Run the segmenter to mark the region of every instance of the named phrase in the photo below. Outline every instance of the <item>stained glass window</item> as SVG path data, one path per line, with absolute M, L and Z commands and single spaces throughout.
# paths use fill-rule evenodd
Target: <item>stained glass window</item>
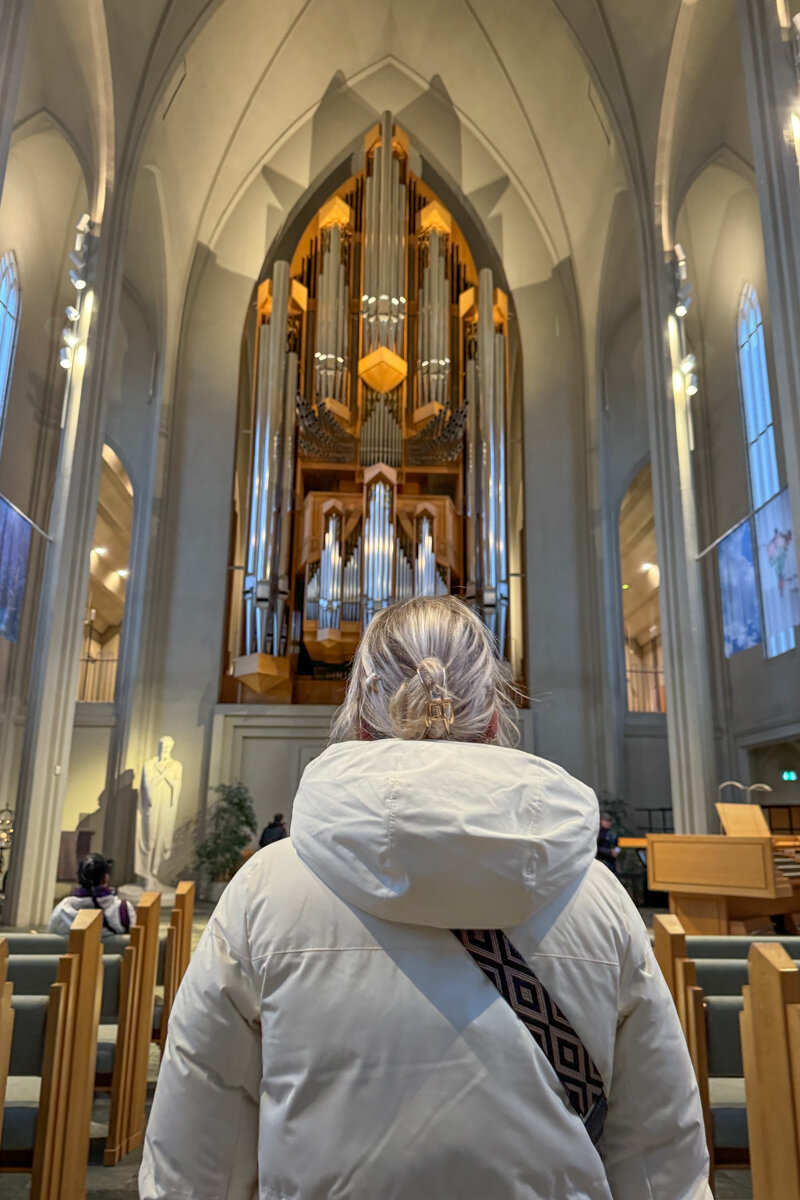
M 749 283 L 743 291 L 738 314 L 737 339 L 740 389 L 747 454 L 751 506 L 755 516 L 757 540 L 761 546 L 760 518 L 765 507 L 781 490 L 779 476 L 761 309 L 755 289 Z M 789 614 L 792 608 L 782 604 L 776 607 L 771 594 L 764 593 L 767 583 L 762 565 L 760 576 L 761 599 L 764 616 L 764 644 L 767 657 L 774 657 L 790 650 L 795 646 L 795 633 Z M 791 523 L 787 529 L 780 531 L 792 541 Z M 788 619 L 774 619 L 779 609 Z
M 11 250 L 0 256 L 0 449 L 2 444 L 11 378 L 17 341 L 21 304 L 21 296 L 15 256 Z

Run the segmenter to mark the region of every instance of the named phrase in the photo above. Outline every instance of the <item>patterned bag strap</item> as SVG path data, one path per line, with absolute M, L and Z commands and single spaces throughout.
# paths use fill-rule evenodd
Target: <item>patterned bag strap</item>
M 602 1133 L 608 1106 L 602 1079 L 596 1066 L 570 1021 L 554 1002 L 547 990 L 502 930 L 452 930 L 467 951 L 528 1030 L 553 1067 L 567 1094 L 570 1104 L 580 1117 L 592 1141 L 596 1145 Z

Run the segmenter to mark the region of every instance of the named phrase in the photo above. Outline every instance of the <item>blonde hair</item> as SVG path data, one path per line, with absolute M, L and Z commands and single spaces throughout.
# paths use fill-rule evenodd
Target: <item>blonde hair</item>
M 470 742 L 487 741 L 506 746 L 516 745 L 519 740 L 509 665 L 499 657 L 492 635 L 473 609 L 452 595 L 433 597 L 416 597 L 379 611 L 369 624 L 356 651 L 343 705 L 333 719 L 330 741 L 338 742 L 363 738 L 434 739 Z

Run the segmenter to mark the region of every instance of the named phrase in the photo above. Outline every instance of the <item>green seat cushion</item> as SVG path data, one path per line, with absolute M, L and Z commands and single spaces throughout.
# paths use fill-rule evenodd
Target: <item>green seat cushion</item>
M 44 1053 L 46 1024 L 49 1005 L 49 996 L 19 996 L 13 995 L 12 1000 L 12 1008 L 14 1012 L 14 1024 L 9 1069 L 9 1077 L 29 1077 L 41 1075 Z
M 708 1057 L 708 1071 L 710 1077 L 742 1078 L 743 1072 L 739 1019 L 743 1006 L 742 996 L 705 996 L 705 1004 Z
M 785 937 L 756 935 L 748 936 L 708 936 L 690 935 L 686 937 L 686 955 L 694 959 L 713 958 L 747 958 L 751 946 L 756 943 L 778 944 L 783 946 L 791 957 L 800 960 L 800 937 Z
M 62 954 L 66 952 L 68 940 L 66 936 L 47 933 L 40 934 L 9 931 L 2 935 L 7 938 L 9 955 L 36 954 Z M 102 940 L 103 953 L 122 955 L 129 942 L 129 935 L 114 935 Z
M 12 983 L 15 996 L 45 996 L 49 994 L 51 984 L 56 981 L 61 956 L 54 954 L 31 954 L 24 955 L 9 954 L 7 979 Z
M 715 1147 L 729 1149 L 747 1149 L 749 1145 L 747 1122 L 745 1088 L 744 1079 L 709 1078 L 709 1093 L 714 1143 Z
M 3 1152 L 33 1152 L 35 1141 L 40 1089 L 40 1078 L 9 1077 L 6 1093 L 6 1100 L 0 1142 Z
M 96 1065 L 96 1074 L 112 1076 L 114 1068 L 118 1026 L 114 1024 L 101 1024 L 98 1029 L 98 1039 Z
M 100 1023 L 105 1024 L 115 1024 L 118 1019 L 120 1003 L 120 986 L 122 959 L 119 955 L 104 955 L 103 962 L 103 978 Z

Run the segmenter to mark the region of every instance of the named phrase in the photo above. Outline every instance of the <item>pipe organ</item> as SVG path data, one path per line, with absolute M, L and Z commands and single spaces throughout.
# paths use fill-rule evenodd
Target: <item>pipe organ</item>
M 409 140 L 388 114 L 366 135 L 363 166 L 318 210 L 301 238 L 291 262 L 277 261 L 257 288 L 244 370 L 235 482 L 226 660 L 221 699 L 334 703 L 341 696 L 347 665 L 364 628 L 381 607 L 412 596 L 458 593 L 476 606 L 522 679 L 522 637 L 509 636 L 518 599 L 510 585 L 509 542 L 520 535 L 508 529 L 508 302 L 488 267 L 477 273 L 467 244 L 450 213 L 412 169 Z

